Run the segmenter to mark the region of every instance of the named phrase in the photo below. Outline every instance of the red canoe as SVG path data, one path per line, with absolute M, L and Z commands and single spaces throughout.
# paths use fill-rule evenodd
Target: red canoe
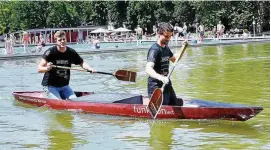
M 13 96 L 14 96 L 16 100 L 39 107 L 44 106 L 54 109 L 63 110 L 70 110 L 96 114 L 100 114 L 121 116 L 132 117 L 147 118 L 151 118 L 150 114 L 147 111 L 146 106 L 148 98 L 144 97 L 140 95 L 119 93 L 104 93 L 82 92 L 75 92 L 78 98 L 70 100 L 62 100 L 50 99 L 46 98 L 45 93 L 41 91 L 33 91 L 31 92 L 13 92 Z M 162 106 L 160 111 L 158 114 L 157 119 L 221 119 L 228 120 L 245 121 L 255 116 L 264 109 L 260 106 L 248 106 L 240 104 L 234 104 L 217 102 L 195 99 L 185 99 L 183 106 Z

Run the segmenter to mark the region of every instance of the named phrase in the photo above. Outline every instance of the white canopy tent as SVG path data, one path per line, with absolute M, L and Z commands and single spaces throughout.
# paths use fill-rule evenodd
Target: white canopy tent
M 91 33 L 96 34 L 96 38 L 97 37 L 99 33 L 102 39 L 103 37 L 105 41 L 106 33 L 109 33 L 113 31 L 109 31 L 103 28 L 99 28 L 97 29 L 92 31 Z
M 129 32 L 132 31 L 126 28 L 120 27 L 121 28 L 114 29 L 113 32 Z
M 106 33 L 111 32 L 107 30 L 102 28 L 98 28 L 98 29 L 91 31 L 91 33 Z

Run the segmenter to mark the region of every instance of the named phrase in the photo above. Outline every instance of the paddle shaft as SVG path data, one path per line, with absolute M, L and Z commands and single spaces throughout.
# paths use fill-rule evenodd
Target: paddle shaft
M 92 73 L 92 71 L 78 68 L 74 68 L 62 66 L 51 65 L 56 68 L 66 69 L 73 70 L 88 72 Z M 94 72 L 96 73 L 109 75 L 113 75 L 115 74 L 111 73 L 96 71 L 98 72 Z
M 175 60 L 175 63 L 174 61 L 173 66 L 171 70 L 167 76 L 167 78 L 170 78 L 171 75 L 174 70 L 177 63 L 182 57 L 185 51 L 187 44 L 184 44 L 182 47 L 182 51 L 180 55 L 179 54 Z M 163 90 L 166 85 L 165 83 L 164 83 L 161 88 Z
M 112 73 L 102 72 L 100 71 L 94 72 L 95 73 L 109 75 L 111 75 L 115 77 L 119 80 L 132 82 L 136 82 L 136 74 L 137 76 L 136 72 L 124 70 L 117 70 L 116 72 Z M 94 73 L 92 71 L 84 69 L 78 68 L 74 68 L 62 66 L 51 65 L 54 66 L 52 67 L 59 68 L 73 70 L 75 70 L 80 71 Z

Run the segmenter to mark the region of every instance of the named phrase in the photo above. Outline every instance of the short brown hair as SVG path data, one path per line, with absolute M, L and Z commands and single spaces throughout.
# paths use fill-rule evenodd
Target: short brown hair
M 173 27 L 170 23 L 162 22 L 158 24 L 157 33 L 159 34 L 163 34 L 165 32 L 173 32 Z
M 66 35 L 65 31 L 61 30 L 59 31 L 57 31 L 54 35 L 54 39 L 65 36 L 66 38 Z

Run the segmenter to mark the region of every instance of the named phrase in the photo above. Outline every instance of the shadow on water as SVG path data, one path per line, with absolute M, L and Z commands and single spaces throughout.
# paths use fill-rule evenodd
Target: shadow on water
M 109 126 L 115 126 L 120 127 L 123 132 L 119 133 L 115 138 L 129 143 L 138 143 L 135 145 L 140 145 L 145 144 L 150 147 L 154 149 L 161 149 L 184 148 L 188 148 L 200 146 L 207 146 L 208 149 L 209 142 L 214 143 L 221 143 L 223 138 L 226 141 L 234 141 L 234 138 L 240 139 L 241 138 L 245 138 L 249 140 L 258 140 L 256 139 L 262 135 L 257 129 L 250 125 L 245 122 L 238 122 L 215 120 L 157 120 L 141 119 L 131 118 L 126 120 L 112 117 L 109 119 L 105 119 L 103 115 L 100 119 L 98 114 L 94 117 L 91 115 L 82 114 L 78 115 L 78 116 L 91 124 L 97 122 L 105 124 Z M 245 142 L 250 147 L 249 143 Z M 146 144 L 145 141 L 149 141 Z M 135 132 L 135 128 L 137 129 Z

